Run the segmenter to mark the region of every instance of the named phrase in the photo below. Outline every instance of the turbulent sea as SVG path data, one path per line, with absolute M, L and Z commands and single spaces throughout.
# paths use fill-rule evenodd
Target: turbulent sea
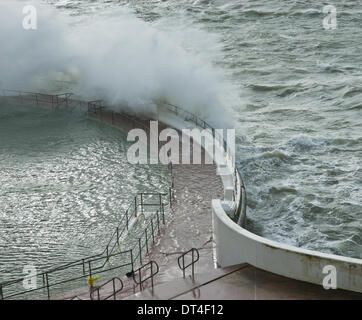
M 39 271 L 45 271 L 51 268 L 103 252 L 129 206 L 138 192 L 168 192 L 166 186 L 170 184 L 168 170 L 163 166 L 130 165 L 125 155 L 131 143 L 126 141 L 126 134 L 117 129 L 87 118 L 84 112 L 55 111 L 32 107 L 0 104 L 0 242 L 1 259 L 0 268 L 0 281 L 23 277 L 23 265 L 36 265 Z
M 78 43 L 88 43 L 94 20 L 102 27 L 101 36 L 90 49 L 86 46 L 88 54 L 104 53 L 105 57 L 101 62 L 94 58 L 89 60 L 92 71 L 85 75 L 90 87 L 96 87 L 95 94 L 117 95 L 131 106 L 133 98 L 138 107 L 143 108 L 148 97 L 160 95 L 201 115 L 215 123 L 228 114 L 227 123 L 236 128 L 237 164 L 245 180 L 248 198 L 248 229 L 265 237 L 300 247 L 362 259 L 362 44 L 362 4 L 358 1 L 336 1 L 337 27 L 334 31 L 323 28 L 323 1 L 234 0 L 100 1 L 61 1 L 49 0 L 50 6 L 69 19 L 68 23 L 83 29 L 84 35 Z M 87 88 L 75 84 L 70 86 L 71 90 L 87 93 Z M 59 80 L 67 80 L 82 72 L 70 72 Z M 121 75 L 133 71 L 125 81 Z M 139 91 L 142 93 L 140 99 L 135 98 Z M 99 50 L 104 45 L 108 50 Z

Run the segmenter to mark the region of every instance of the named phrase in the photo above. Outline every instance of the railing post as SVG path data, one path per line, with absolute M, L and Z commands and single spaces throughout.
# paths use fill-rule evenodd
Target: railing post
M 137 195 L 135 198 L 135 202 L 134 200 L 135 204 L 135 217 L 137 217 Z
M 159 211 L 156 211 L 157 222 L 158 232 L 158 236 L 160 233 L 160 222 L 159 215 Z
M 83 275 L 85 275 L 85 259 L 82 259 L 83 271 Z
M 184 260 L 185 255 L 182 256 L 183 270 L 183 278 L 185 278 L 185 258 Z
M 141 266 L 142 264 L 142 251 L 141 238 L 138 238 L 139 250 L 140 264 Z
M 116 229 L 117 243 L 119 247 L 119 227 L 117 227 Z
M 50 291 L 49 284 L 48 273 L 45 274 L 46 282 L 47 292 L 48 300 L 50 297 Z
M 149 251 L 148 244 L 148 240 L 147 227 L 145 230 L 146 246 L 147 254 Z
M 152 238 L 153 246 L 155 242 L 154 233 L 154 229 L 153 220 L 151 217 L 151 224 Z
M 193 248 L 191 252 L 192 254 L 192 278 L 194 282 L 194 250 Z
M 134 270 L 134 264 L 133 253 L 133 249 L 130 250 L 131 258 L 131 263 L 132 273 Z
M 143 199 L 143 193 L 141 193 L 141 211 L 143 215 L 144 213 L 144 209 L 143 204 L 144 206 Z
M 93 277 L 92 276 L 91 262 L 91 261 L 88 262 L 89 270 L 89 278 Z
M 3 288 L 1 284 L 0 285 L 0 300 L 4 300 L 3 292 Z
M 115 278 L 113 278 L 113 292 L 114 300 L 116 300 L 116 295 L 115 282 Z
M 162 203 L 162 215 L 163 223 L 165 226 L 165 217 L 164 206 Z
M 170 208 L 172 205 L 172 187 L 170 187 L 169 190 L 169 198 Z
M 152 292 L 152 296 L 154 293 L 154 288 L 153 273 L 153 263 L 151 260 L 151 280 Z

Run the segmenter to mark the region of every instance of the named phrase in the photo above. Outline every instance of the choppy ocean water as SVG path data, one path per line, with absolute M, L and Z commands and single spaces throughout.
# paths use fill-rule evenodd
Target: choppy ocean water
M 1 282 L 23 277 L 23 266 L 32 265 L 37 267 L 38 272 L 103 252 L 137 193 L 142 192 L 167 192 L 169 183 L 169 171 L 164 165 L 130 165 L 125 155 L 131 143 L 126 141 L 126 134 L 118 129 L 87 118 L 84 112 L 54 111 L 28 106 L 0 104 L 0 248 L 1 252 L 0 273 Z

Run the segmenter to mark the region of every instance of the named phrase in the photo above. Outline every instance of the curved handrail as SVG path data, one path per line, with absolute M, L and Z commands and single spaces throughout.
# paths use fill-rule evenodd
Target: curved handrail
M 185 271 L 188 267 L 192 266 L 192 279 L 194 279 L 194 267 L 195 263 L 199 261 L 199 251 L 195 248 L 193 248 L 186 252 L 185 252 L 180 256 L 179 256 L 177 261 L 178 263 L 179 268 L 183 271 L 183 276 L 185 279 Z M 192 257 L 190 264 L 185 265 L 185 256 L 189 254 L 190 252 Z M 195 259 L 195 255 L 196 253 L 196 257 Z M 182 260 L 182 264 L 181 266 L 181 262 Z
M 90 299 L 93 300 L 94 292 L 97 292 L 98 300 L 101 300 L 100 297 L 100 289 L 101 289 L 107 285 L 112 282 L 113 286 L 113 293 L 102 300 L 106 300 L 107 300 L 112 297 L 116 300 L 116 295 L 123 290 L 124 287 L 123 282 L 120 278 L 116 277 L 113 278 L 100 286 L 93 288 L 90 292 Z M 116 283 L 115 285 L 116 280 L 121 284 L 121 288 L 117 290 L 116 289 Z
M 144 290 L 143 289 L 142 284 L 146 281 L 150 279 L 151 279 L 151 285 L 153 290 L 154 284 L 154 283 L 153 279 L 156 274 L 158 274 L 159 270 L 159 268 L 158 264 L 154 261 L 152 260 L 139 268 L 132 273 L 132 276 L 135 283 L 140 286 L 140 291 Z M 142 278 L 142 271 L 147 270 L 148 266 L 151 272 L 149 276 L 145 278 Z M 138 272 L 138 279 L 136 279 L 136 275 Z M 153 269 L 154 266 L 157 269 Z

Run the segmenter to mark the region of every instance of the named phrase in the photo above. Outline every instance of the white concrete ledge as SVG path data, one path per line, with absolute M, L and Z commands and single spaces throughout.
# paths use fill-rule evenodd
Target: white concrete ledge
M 221 267 L 225 267 L 243 263 L 247 263 L 261 269 L 277 274 L 291 278 L 317 284 L 322 285 L 326 274 L 323 274 L 323 268 L 328 265 L 334 266 L 337 271 L 337 288 L 358 292 L 362 292 L 362 260 L 318 252 L 304 249 L 276 242 L 256 235 L 242 228 L 231 220 L 226 214 L 222 207 L 220 200 L 213 200 L 212 205 L 213 225 L 214 239 L 216 243 L 216 258 L 218 263 Z

